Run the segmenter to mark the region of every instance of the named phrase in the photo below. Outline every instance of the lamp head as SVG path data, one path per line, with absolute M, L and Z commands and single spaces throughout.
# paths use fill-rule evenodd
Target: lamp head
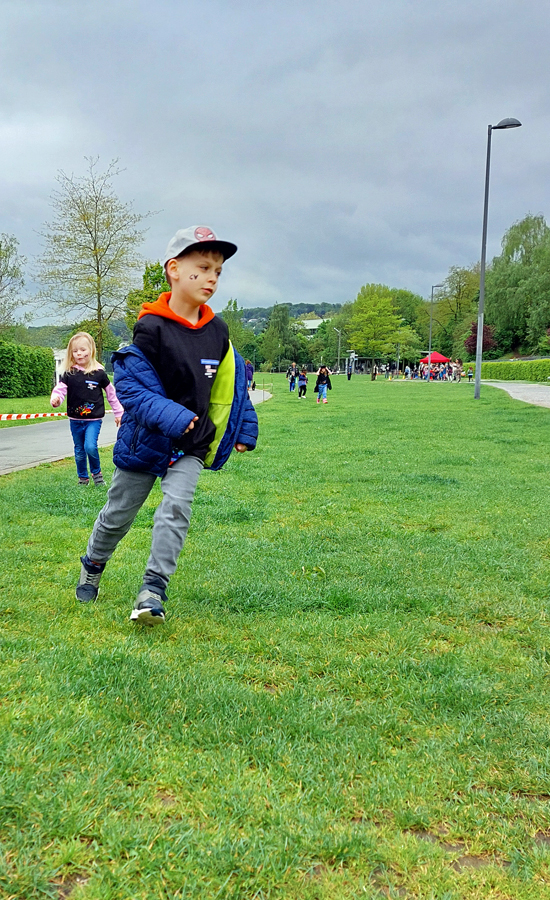
M 493 130 L 500 129 L 507 129 L 512 128 L 521 127 L 522 123 L 518 120 L 514 118 L 505 118 L 496 125 L 492 126 Z

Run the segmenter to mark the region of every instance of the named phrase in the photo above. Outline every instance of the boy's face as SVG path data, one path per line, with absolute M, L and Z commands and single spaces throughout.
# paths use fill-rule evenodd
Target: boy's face
M 194 251 L 184 256 L 169 260 L 166 267 L 172 283 L 172 292 L 193 305 L 199 306 L 209 301 L 216 291 L 223 264 L 223 258 L 220 254 L 212 252 L 207 255 Z

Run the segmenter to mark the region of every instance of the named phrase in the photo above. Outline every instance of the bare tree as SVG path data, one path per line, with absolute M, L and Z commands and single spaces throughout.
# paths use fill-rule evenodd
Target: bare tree
M 27 260 L 19 254 L 18 249 L 19 244 L 14 236 L 3 233 L 0 237 L 0 331 L 17 324 L 15 313 L 21 303 L 19 293 L 24 285 L 23 268 Z
M 86 174 L 80 177 L 60 171 L 57 177 L 59 187 L 50 197 L 54 212 L 53 221 L 46 223 L 41 233 L 44 243 L 44 250 L 38 261 L 38 278 L 44 286 L 41 297 L 47 297 L 57 310 L 70 311 L 97 323 L 98 351 L 103 349 L 103 333 L 110 319 L 116 314 L 124 315 L 129 283 L 134 271 L 142 267 L 142 261 L 137 248 L 141 244 L 145 229 L 139 226 L 151 213 L 143 215 L 135 212 L 130 204 L 122 202 L 114 191 L 112 181 L 120 172 L 117 159 L 112 161 L 104 172 L 99 171 L 97 158 L 86 158 L 88 165 Z

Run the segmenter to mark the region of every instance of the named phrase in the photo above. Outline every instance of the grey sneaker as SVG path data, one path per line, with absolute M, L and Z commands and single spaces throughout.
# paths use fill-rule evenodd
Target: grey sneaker
M 101 485 L 105 485 L 106 483 L 101 472 L 100 472 L 96 474 L 92 474 L 93 481 L 95 486 Z
M 99 592 L 99 582 L 102 574 L 105 568 L 105 564 L 96 564 L 89 560 L 87 556 L 80 557 L 82 564 L 80 578 L 76 590 L 76 597 L 82 604 L 96 600 Z
M 165 622 L 165 610 L 162 603 L 167 601 L 166 595 L 162 589 L 151 590 L 147 585 L 144 585 L 138 594 L 130 619 L 141 623 L 148 626 L 154 626 Z

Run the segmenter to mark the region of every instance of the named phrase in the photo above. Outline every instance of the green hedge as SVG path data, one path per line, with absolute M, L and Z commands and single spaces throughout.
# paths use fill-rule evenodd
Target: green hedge
M 43 396 L 50 393 L 53 388 L 55 368 L 53 353 L 50 348 L 28 346 L 7 342 L 0 342 L 0 397 L 5 398 Z
M 550 371 L 550 359 L 538 359 L 540 360 L 505 362 L 491 362 L 493 361 L 482 362 L 481 377 L 485 380 L 527 381 L 530 382 L 549 383 Z M 466 363 L 463 368 L 466 372 L 470 364 L 475 374 L 475 363 Z

